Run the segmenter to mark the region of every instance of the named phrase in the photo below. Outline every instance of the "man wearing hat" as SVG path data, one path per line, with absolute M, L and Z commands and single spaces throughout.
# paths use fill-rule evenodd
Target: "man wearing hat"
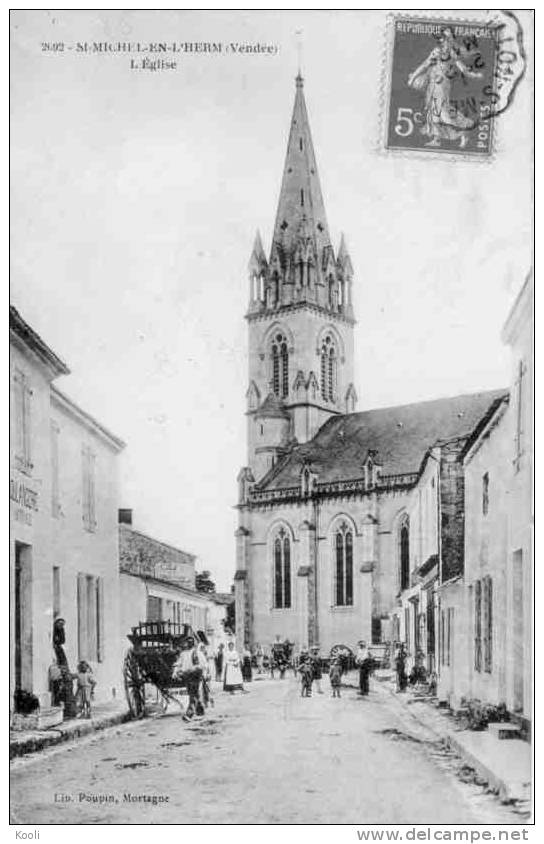
M 193 636 L 189 635 L 185 641 L 185 646 L 181 652 L 173 668 L 173 676 L 179 677 L 183 680 L 187 690 L 189 701 L 184 717 L 184 721 L 192 718 L 194 714 L 200 715 L 204 715 L 204 708 L 199 695 L 202 676 L 202 670 L 199 663 L 198 654 L 195 647 L 195 641 Z
M 369 676 L 372 666 L 372 658 L 364 640 L 360 640 L 358 643 L 358 649 L 355 660 L 359 670 L 359 694 L 363 696 L 367 695 L 369 691 Z

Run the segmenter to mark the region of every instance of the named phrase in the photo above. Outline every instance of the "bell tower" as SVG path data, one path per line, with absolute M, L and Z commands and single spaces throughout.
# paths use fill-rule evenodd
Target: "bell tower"
M 270 252 L 267 258 L 260 235 L 256 235 L 249 263 L 249 303 L 247 315 L 249 338 L 249 374 L 247 394 L 248 446 L 248 469 L 257 483 L 273 468 L 292 443 L 308 441 L 330 416 L 355 411 L 357 397 L 353 383 L 353 333 L 354 317 L 352 303 L 353 268 L 343 235 L 336 254 L 331 242 L 305 102 L 302 76 L 296 76 L 296 91 L 282 180 Z

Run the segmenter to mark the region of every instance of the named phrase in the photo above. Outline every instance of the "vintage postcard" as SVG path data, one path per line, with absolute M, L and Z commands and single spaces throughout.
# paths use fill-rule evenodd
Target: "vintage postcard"
M 358 841 L 388 833 L 407 840 L 446 841 L 453 825 L 471 831 L 469 840 L 524 840 L 533 821 L 533 343 L 533 13 L 529 10 L 223 11 L 219 10 L 11 10 L 10 555 L 10 820 L 15 837 L 46 841 L 48 832 L 95 836 L 95 825 L 200 825 L 199 835 L 254 836 L 253 825 L 282 825 L 287 838 L 313 837 L 317 824 Z

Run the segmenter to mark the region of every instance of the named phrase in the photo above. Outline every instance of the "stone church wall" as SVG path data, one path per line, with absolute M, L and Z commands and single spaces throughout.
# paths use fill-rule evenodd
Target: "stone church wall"
M 267 509 L 256 509 L 247 513 L 248 543 L 248 583 L 250 587 L 252 644 L 270 645 L 277 635 L 295 642 L 297 647 L 312 645 L 317 639 L 324 653 L 335 644 L 344 643 L 354 648 L 361 637 L 370 642 L 372 635 L 372 619 L 386 616 L 393 608 L 398 588 L 398 556 L 396 526 L 399 518 L 405 511 L 408 493 L 388 493 L 379 496 L 372 493 L 349 499 L 279 504 Z M 335 552 L 334 547 L 335 531 L 343 521 L 353 532 L 354 606 L 335 606 L 334 585 Z M 273 564 L 272 543 L 277 530 L 283 526 L 291 537 L 291 607 L 287 609 L 273 609 Z M 317 590 L 318 607 L 316 607 L 315 590 Z

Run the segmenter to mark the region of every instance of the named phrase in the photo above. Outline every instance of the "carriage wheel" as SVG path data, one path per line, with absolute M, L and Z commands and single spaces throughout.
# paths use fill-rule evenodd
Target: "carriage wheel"
M 132 648 L 125 655 L 123 670 L 125 691 L 130 712 L 133 717 L 139 719 L 143 717 L 145 713 L 144 682 L 141 676 L 138 664 Z

